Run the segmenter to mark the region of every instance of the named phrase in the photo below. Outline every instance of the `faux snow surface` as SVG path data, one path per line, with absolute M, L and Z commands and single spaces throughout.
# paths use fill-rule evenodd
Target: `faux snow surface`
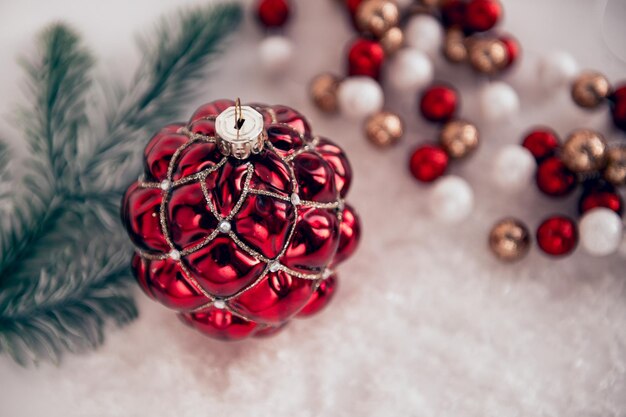
M 486 80 L 437 61 L 437 78 L 453 81 L 463 91 L 463 116 L 478 123 L 483 135 L 482 145 L 475 157 L 451 169 L 471 181 L 478 205 L 471 219 L 453 228 L 429 221 L 424 207 L 429 188 L 416 185 L 406 172 L 408 151 L 421 141 L 434 139 L 435 129 L 414 117 L 414 97 L 395 97 L 388 107 L 402 110 L 410 125 L 402 145 L 388 151 L 375 151 L 361 137 L 359 125 L 337 118 L 327 119 L 308 104 L 304 84 L 321 70 L 343 71 L 342 47 L 353 34 L 331 0 L 297 0 L 298 16 L 288 30 L 298 47 L 293 70 L 280 82 L 269 82 L 256 72 L 254 52 L 262 34 L 248 21 L 205 87 L 205 98 L 189 104 L 190 112 L 203 101 L 226 97 L 291 105 L 308 115 L 317 133 L 331 137 L 347 149 L 356 175 L 349 201 L 360 211 L 365 229 L 359 253 L 340 269 L 341 287 L 333 304 L 318 317 L 295 321 L 275 338 L 228 344 L 210 340 L 180 324 L 173 313 L 139 295 L 141 318 L 125 329 L 109 332 L 106 344 L 96 353 L 67 357 L 59 368 L 48 365 L 23 370 L 5 357 L 0 358 L 0 416 L 278 416 L 563 417 L 626 416 L 626 250 L 609 258 L 593 259 L 579 250 L 572 257 L 555 261 L 541 256 L 535 248 L 527 259 L 515 265 L 501 265 L 486 250 L 486 233 L 493 222 L 507 214 L 519 215 L 534 229 L 543 216 L 555 212 L 574 214 L 575 200 L 553 201 L 540 197 L 533 188 L 512 197 L 496 190 L 490 178 L 491 158 L 500 145 L 517 142 L 528 125 L 547 123 L 563 135 L 575 127 L 596 127 L 615 140 L 619 135 L 606 124 L 605 111 L 586 113 L 573 107 L 565 91 L 549 94 L 537 90 L 534 71 L 539 51 L 570 50 L 583 68 L 599 68 L 615 81 L 626 75 L 626 64 L 610 50 L 603 38 L 604 0 L 503 1 L 507 17 L 503 27 L 518 36 L 524 47 L 524 63 L 506 78 L 521 93 L 522 113 L 510 122 L 486 126 L 476 107 L 477 90 Z M 63 16 L 81 30 L 100 57 L 99 74 L 127 77 L 139 58 L 129 41 L 138 28 L 148 29 L 156 17 L 176 5 L 165 0 L 91 2 L 33 0 L 0 5 L 0 53 L 3 62 L 0 76 L 0 110 L 6 115 L 19 95 L 19 70 L 13 59 L 19 51 L 30 51 L 33 33 L 44 23 Z M 11 137 L 7 121 L 2 120 L 2 129 Z

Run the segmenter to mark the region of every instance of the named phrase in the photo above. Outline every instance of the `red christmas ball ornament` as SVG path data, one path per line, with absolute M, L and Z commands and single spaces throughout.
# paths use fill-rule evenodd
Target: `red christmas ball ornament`
M 523 139 L 522 146 L 529 150 L 538 162 L 554 155 L 560 144 L 559 138 L 554 131 L 548 128 L 539 128 L 532 131 Z
M 623 201 L 620 195 L 612 185 L 603 181 L 593 182 L 591 185 L 585 186 L 584 190 L 579 200 L 578 210 L 581 215 L 594 208 L 603 207 L 612 210 L 621 216 L 623 212 Z
M 576 247 L 578 240 L 578 233 L 576 223 L 571 219 L 565 216 L 555 215 L 544 220 L 538 228 L 536 236 L 538 245 L 541 250 L 547 254 L 554 256 L 562 256 L 571 253 Z
M 421 114 L 426 119 L 432 122 L 438 122 L 442 123 L 450 120 L 456 113 L 458 105 L 459 99 L 458 95 L 455 89 L 446 85 L 439 84 L 430 87 L 421 95 L 419 106 Z
M 464 23 L 464 27 L 467 32 L 483 32 L 492 29 L 498 22 L 502 14 L 502 8 L 498 0 L 470 0 L 465 9 Z
M 507 51 L 507 59 L 506 68 L 510 67 L 516 62 L 519 57 L 521 50 L 520 46 L 517 40 L 513 37 L 509 35 L 499 36 L 499 39 L 505 47 Z
M 252 336 L 267 336 L 282 330 L 290 319 L 297 315 L 308 316 L 322 309 L 333 296 L 337 283 L 334 268 L 355 252 L 360 235 L 360 221 L 354 209 L 343 202 L 351 183 L 352 171 L 343 150 L 332 142 L 312 135 L 310 125 L 299 112 L 284 106 L 250 105 L 245 107 L 229 100 L 219 100 L 199 107 L 187 125 L 168 125 L 154 136 L 145 149 L 145 178 L 129 186 L 123 201 L 122 219 L 136 248 L 132 268 L 140 286 L 148 296 L 178 312 L 182 321 L 208 335 L 219 339 L 236 340 Z
M 443 24 L 447 27 L 463 27 L 465 22 L 466 16 L 467 3 L 463 0 L 445 0 L 441 3 L 440 8 L 441 16 Z
M 611 107 L 611 114 L 614 125 L 622 131 L 626 132 L 626 85 L 622 85 L 617 88 L 610 97 Z
M 291 6 L 289 0 L 259 0 L 257 7 L 257 18 L 262 25 L 268 28 L 276 28 L 284 26 L 288 20 L 291 13 L 290 8 Z
M 539 164 L 536 176 L 536 182 L 539 189 L 545 194 L 554 197 L 559 197 L 567 195 L 575 189 L 577 182 L 576 174 L 568 169 L 558 157 L 550 157 Z
M 385 57 L 384 50 L 380 43 L 362 38 L 359 38 L 350 45 L 348 55 L 348 74 L 351 76 L 368 76 L 375 79 L 379 78 L 383 62 Z
M 425 182 L 432 182 L 444 174 L 448 166 L 449 156 L 441 147 L 433 145 L 422 145 L 415 150 L 410 159 L 409 166 L 411 173 L 418 181 Z
M 356 14 L 358 8 L 364 0 L 344 0 L 347 8 L 350 14 L 354 17 Z

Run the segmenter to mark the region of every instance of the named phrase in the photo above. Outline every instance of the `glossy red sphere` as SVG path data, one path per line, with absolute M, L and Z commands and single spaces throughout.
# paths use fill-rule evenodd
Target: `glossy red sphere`
M 497 24 L 501 17 L 502 13 L 502 8 L 498 0 L 470 0 L 467 4 L 465 11 L 464 27 L 467 32 L 483 32 L 492 29 Z
M 456 113 L 459 102 L 458 94 L 454 88 L 444 85 L 433 85 L 426 90 L 421 96 L 419 106 L 422 116 L 426 119 L 433 122 L 445 122 L 450 120 Z
M 290 14 L 290 2 L 286 0 L 259 0 L 257 7 L 257 16 L 260 23 L 268 28 L 277 28 L 283 26 L 288 21 Z
M 464 27 L 467 5 L 466 0 L 444 0 L 441 4 L 440 8 L 441 16 L 443 24 L 447 27 Z
M 621 85 L 614 91 L 610 98 L 611 104 L 611 114 L 614 125 L 622 131 L 626 132 L 626 85 Z
M 586 186 L 579 200 L 578 210 L 581 215 L 592 209 L 598 207 L 602 207 L 607 208 L 615 212 L 621 216 L 623 212 L 623 200 L 621 196 L 612 185 L 602 181 L 598 181 Z
M 567 195 L 575 189 L 577 184 L 577 175 L 568 169 L 558 157 L 550 157 L 539 164 L 536 175 L 536 182 L 539 189 L 545 194 L 554 197 L 559 197 Z
M 499 39 L 504 45 L 507 51 L 508 57 L 506 67 L 512 66 L 518 59 L 521 51 L 520 46 L 517 40 L 513 37 L 509 35 L 499 36 Z
M 523 140 L 522 145 L 531 152 L 537 161 L 541 161 L 549 157 L 553 156 L 560 145 L 559 139 L 556 133 L 551 129 L 541 127 L 543 128 L 536 128 L 525 136 Z
M 229 100 L 220 100 L 200 106 L 186 126 L 172 125 L 161 130 L 149 143 L 145 152 L 145 180 L 140 180 L 129 187 L 123 200 L 122 219 L 137 250 L 132 266 L 139 285 L 150 297 L 179 312 L 184 322 L 210 336 L 226 340 L 237 340 L 251 336 L 266 336 L 279 332 L 290 318 L 306 307 L 306 315 L 318 310 L 330 300 L 333 284 L 328 275 L 334 267 L 355 252 L 360 234 L 360 224 L 354 209 L 343 202 L 352 181 L 352 171 L 344 151 L 330 140 L 312 136 L 309 122 L 298 112 L 286 106 L 252 105 L 263 115 L 267 137 L 264 149 L 243 160 L 223 156 L 214 139 L 216 116 L 235 103 Z
M 362 38 L 358 38 L 350 46 L 348 52 L 348 74 L 351 76 L 367 76 L 376 79 L 380 77 L 381 70 L 385 55 L 383 48 L 379 42 Z
M 302 308 L 298 314 L 298 317 L 307 317 L 317 313 L 327 306 L 330 301 L 334 296 L 338 287 L 338 280 L 336 274 L 335 273 L 320 283 L 318 287 L 308 301 L 306 305 Z
M 578 233 L 576 223 L 571 219 L 564 216 L 556 215 L 550 217 L 542 222 L 538 228 L 536 236 L 538 245 L 541 250 L 547 254 L 553 256 L 561 256 L 569 254 L 576 248 L 578 241 Z
M 445 173 L 448 165 L 449 158 L 446 152 L 441 147 L 433 145 L 422 145 L 415 150 L 410 159 L 409 166 L 411 173 L 418 181 L 425 182 L 431 182 L 435 180 Z

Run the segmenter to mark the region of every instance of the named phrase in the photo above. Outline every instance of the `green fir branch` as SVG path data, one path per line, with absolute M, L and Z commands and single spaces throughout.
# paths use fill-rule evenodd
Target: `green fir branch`
M 90 123 L 85 112 L 91 82 L 88 74 L 94 62 L 74 32 L 62 25 L 51 26 L 40 37 L 38 55 L 23 64 L 26 71 L 31 106 L 21 110 L 19 121 L 29 142 L 32 157 L 28 162 L 29 171 L 22 181 L 28 193 L 13 202 L 10 225 L 0 230 L 0 350 L 23 365 L 44 360 L 59 361 L 65 351 L 77 352 L 96 347 L 102 343 L 106 323 L 126 324 L 136 316 L 128 262 L 132 250 L 118 219 L 119 205 L 126 177 L 141 170 L 136 157 L 155 130 L 180 115 L 187 100 L 193 95 L 195 84 L 215 58 L 225 37 L 234 30 L 241 17 L 241 7 L 232 3 L 187 10 L 171 20 L 163 20 L 152 35 L 142 41 L 143 59 L 129 90 L 118 86 L 108 90 L 112 98 L 106 110 L 95 113 L 106 115 L 104 124 Z
M 107 115 L 107 133 L 97 141 L 95 151 L 84 168 L 89 178 L 96 178 L 109 184 L 111 189 L 121 192 L 132 178 L 136 178 L 139 173 L 137 160 L 149 136 L 168 123 L 178 120 L 196 90 L 196 82 L 206 75 L 207 65 L 223 47 L 223 41 L 238 25 L 242 16 L 241 6 L 235 4 L 220 4 L 198 7 L 181 12 L 174 18 L 164 18 L 151 34 L 139 40 L 144 58 L 132 81 L 132 87 L 126 95 L 114 94 Z

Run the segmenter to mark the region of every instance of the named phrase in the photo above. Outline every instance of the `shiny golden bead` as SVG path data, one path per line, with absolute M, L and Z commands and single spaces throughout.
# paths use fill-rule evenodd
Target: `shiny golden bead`
M 486 74 L 494 74 L 500 71 L 506 67 L 509 58 L 507 49 L 504 43 L 496 39 L 473 39 L 467 42 L 468 54 L 470 65 L 478 72 Z
M 450 157 L 455 158 L 461 158 L 466 156 L 479 146 L 479 133 L 477 128 L 472 124 L 462 120 L 455 120 L 447 123 L 442 127 L 439 138 L 440 144 Z
M 446 59 L 450 62 L 455 63 L 459 63 L 464 61 L 467 59 L 468 53 L 467 48 L 465 44 L 465 38 L 461 30 L 453 28 L 447 31 L 446 34 L 443 47 L 443 53 Z
M 404 35 L 401 29 L 397 27 L 393 27 L 383 34 L 379 41 L 387 55 L 392 55 L 396 52 L 402 47 L 404 40 Z
M 528 228 L 519 220 L 512 218 L 506 218 L 496 223 L 491 230 L 489 236 L 489 246 L 492 252 L 501 260 L 509 262 L 516 261 L 524 257 L 528 252 L 530 248 L 530 234 Z
M 317 108 L 326 113 L 334 113 L 338 111 L 338 105 L 337 92 L 340 82 L 340 78 L 328 73 L 324 73 L 315 77 L 310 83 L 309 88 L 310 97 Z
M 599 73 L 590 71 L 581 74 L 573 81 L 571 92 L 572 98 L 577 105 L 584 108 L 594 108 L 601 104 L 610 94 L 612 89 L 608 80 L 605 76 Z
M 397 25 L 399 20 L 399 11 L 397 6 L 393 1 L 385 0 L 366 0 L 357 7 L 356 16 L 356 25 L 359 30 L 363 32 L 369 33 L 377 37 L 381 37 L 389 30 Z
M 380 147 L 387 147 L 393 145 L 402 137 L 404 130 L 403 122 L 399 116 L 393 113 L 385 111 L 381 111 L 370 116 L 365 120 L 364 128 L 367 139 L 372 143 Z
M 626 146 L 621 146 L 619 147 L 611 148 L 607 150 L 606 155 L 607 164 L 603 173 L 604 178 L 609 182 L 617 186 L 626 185 Z
M 602 169 L 606 162 L 606 143 L 602 135 L 594 131 L 586 129 L 578 129 L 570 134 L 563 145 L 562 149 L 561 158 L 564 164 L 573 172 L 586 173 Z

